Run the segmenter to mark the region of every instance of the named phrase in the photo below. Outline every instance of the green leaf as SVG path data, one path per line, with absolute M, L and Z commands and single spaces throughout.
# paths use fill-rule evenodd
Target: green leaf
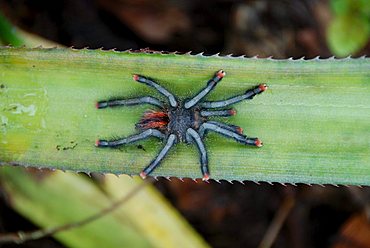
M 357 15 L 337 15 L 329 25 L 327 37 L 330 50 L 336 55 L 342 57 L 350 55 L 356 53 L 360 49 L 364 47 L 367 43 L 369 38 L 369 25 L 367 19 Z
M 334 14 L 339 16 L 340 15 L 344 16 L 347 15 L 363 15 L 369 17 L 370 11 L 370 6 L 368 0 L 331 0 L 330 3 L 331 10 L 332 10 Z
M 333 11 L 335 15 L 344 15 L 348 14 L 351 10 L 351 1 L 349 0 L 331 0 L 330 3 L 331 10 Z
M 15 27 L 11 25 L 1 13 L 0 11 L 0 43 L 7 45 L 11 44 L 14 46 L 19 46 L 23 45 L 23 41 L 19 36 Z
M 137 178 L 133 179 L 127 176 L 117 177 L 110 175 L 105 175 L 104 180 L 99 180 L 99 184 L 104 189 L 104 193 L 83 176 L 72 173 L 51 172 L 37 172 L 32 177 L 33 171 L 26 171 L 21 168 L 5 166 L 0 169 L 2 188 L 7 195 L 7 199 L 11 199 L 10 205 L 27 218 L 43 228 L 58 227 L 66 223 L 74 223 L 93 214 L 99 213 L 101 209 L 112 204 L 112 198 L 120 198 L 131 193 L 133 189 L 139 185 L 141 180 Z M 70 247 L 118 247 L 124 244 L 128 247 L 173 247 L 179 244 L 185 247 L 207 247 L 207 245 L 151 185 L 147 185 L 146 188 L 135 194 L 132 199 L 125 203 L 111 213 L 98 220 L 78 228 L 63 232 L 59 232 L 54 235 L 59 241 Z M 56 44 L 18 29 L 17 32 L 28 46 L 37 46 L 41 44 L 45 46 L 55 46 Z M 4 125 L 7 121 L 6 117 L 1 116 L 0 137 L 3 138 Z M 0 84 L 0 94 L 7 91 L 4 84 Z M 0 38 L 5 34 L 0 29 Z M 69 202 L 66 208 L 65 202 Z M 1 144 L 4 139 L 0 139 Z
M 159 96 L 155 91 L 133 81 L 132 74 L 137 73 L 155 78 L 164 86 L 181 98 L 186 98 L 196 93 L 219 68 L 226 70 L 226 76 L 209 99 L 223 99 L 242 92 L 262 82 L 266 82 L 270 86 L 269 90 L 252 100 L 235 105 L 239 114 L 227 121 L 242 127 L 249 136 L 258 137 L 264 141 L 264 147 L 258 149 L 242 145 L 212 133 L 204 140 L 209 154 L 211 177 L 215 179 L 236 180 L 270 181 L 286 183 L 314 183 L 370 185 L 370 138 L 369 134 L 370 122 L 370 59 L 284 60 L 232 58 L 215 56 L 209 57 L 198 55 L 153 54 L 90 50 L 50 49 L 2 48 L 0 52 L 0 128 L 0 163 L 77 171 L 125 174 L 138 174 L 156 155 L 162 144 L 156 139 L 139 142 L 143 149 L 135 145 L 127 146 L 117 149 L 103 149 L 94 147 L 95 139 L 129 135 L 135 132 L 134 126 L 148 106 L 96 110 L 95 102 L 116 96 L 124 98 L 147 95 Z M 201 178 L 198 154 L 194 146 L 179 144 L 152 175 Z
M 12 207 L 36 224 L 45 228 L 52 228 L 82 220 L 98 213 L 112 204 L 114 198 L 120 198 L 126 195 L 139 185 L 142 181 L 137 178 L 133 179 L 127 176 L 117 177 L 113 175 L 107 175 L 104 179 L 103 184 L 104 192 L 86 177 L 73 173 L 65 173 L 60 171 L 52 172 L 26 171 L 13 167 L 2 167 L 0 171 L 0 175 L 2 183 L 2 188 L 6 193 Z M 174 247 L 180 244 L 185 247 L 207 247 L 207 245 L 165 200 L 155 189 L 149 186 L 138 191 L 130 200 L 105 216 L 81 226 L 58 232 L 53 236 L 68 247 L 90 247 L 123 247 L 146 247 Z

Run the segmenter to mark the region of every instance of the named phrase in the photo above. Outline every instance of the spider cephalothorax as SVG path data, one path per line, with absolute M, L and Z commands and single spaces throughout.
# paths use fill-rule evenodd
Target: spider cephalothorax
M 209 178 L 208 157 L 203 141 L 204 136 L 208 131 L 212 131 L 233 139 L 242 144 L 261 147 L 263 143 L 257 138 L 250 138 L 243 134 L 242 128 L 220 122 L 208 120 L 213 117 L 228 117 L 236 114 L 235 109 L 222 109 L 226 107 L 244 100 L 251 99 L 256 95 L 261 93 L 267 89 L 267 84 L 261 84 L 247 91 L 243 94 L 220 101 L 203 101 L 203 98 L 212 91 L 217 84 L 225 75 L 225 71 L 219 70 L 212 79 L 210 79 L 205 87 L 192 98 L 182 101 L 178 101 L 175 96 L 151 79 L 135 74 L 132 78 L 138 82 L 143 83 L 151 87 L 155 88 L 158 92 L 167 97 L 168 102 L 164 103 L 156 98 L 149 96 L 128 99 L 118 100 L 99 101 L 96 106 L 100 109 L 102 108 L 120 106 L 129 106 L 141 104 L 149 104 L 158 108 L 145 112 L 142 118 L 136 126 L 140 132 L 125 138 L 110 140 L 96 140 L 96 147 L 116 147 L 131 143 L 151 137 L 156 137 L 166 142 L 165 145 L 158 155 L 139 175 L 144 178 L 153 171 L 176 143 L 183 142 L 190 144 L 195 142 L 200 154 L 201 171 L 206 182 Z

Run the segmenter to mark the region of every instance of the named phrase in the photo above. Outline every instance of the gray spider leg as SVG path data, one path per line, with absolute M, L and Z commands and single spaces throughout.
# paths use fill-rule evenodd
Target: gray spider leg
M 187 110 L 188 109 L 194 106 L 203 98 L 210 92 L 212 91 L 217 84 L 217 83 L 221 81 L 224 76 L 226 75 L 224 71 L 222 70 L 221 70 L 217 72 L 213 78 L 209 80 L 206 87 L 201 90 L 198 94 L 191 99 L 186 102 L 184 106 Z
M 200 135 L 203 136 L 207 130 L 213 131 L 222 135 L 229 138 L 232 138 L 238 142 L 247 145 L 255 146 L 260 147 L 262 146 L 262 142 L 257 138 L 249 138 L 244 135 L 242 135 L 238 133 L 232 131 L 219 126 L 212 123 L 205 122 L 200 126 L 199 131 Z
M 241 135 L 243 134 L 243 129 L 240 127 L 235 125 L 227 124 L 215 121 L 207 121 L 207 123 L 216 125 L 216 126 L 226 129 L 230 131 L 235 132 Z M 204 136 L 204 133 L 203 134 Z M 202 135 L 201 136 L 202 138 Z
M 163 108 L 163 106 L 162 102 L 157 99 L 153 97 L 148 96 L 144 96 L 144 97 L 135 98 L 127 99 L 120 99 L 104 101 L 99 101 L 96 105 L 97 108 L 100 109 L 109 107 L 124 106 L 130 106 L 144 104 L 149 104 Z
M 268 87 L 266 84 L 261 84 L 256 87 L 250 90 L 246 91 L 243 95 L 239 95 L 222 101 L 215 101 L 205 102 L 201 103 L 201 106 L 205 108 L 221 108 L 240 102 L 240 101 L 253 99 L 253 97 L 265 91 Z
M 159 131 L 155 129 L 148 129 L 140 133 L 136 134 L 135 134 L 125 138 L 114 140 L 97 140 L 96 142 L 96 146 L 99 147 L 115 147 L 132 143 L 151 137 L 156 137 L 163 140 L 165 137 L 165 135 Z
M 226 117 L 232 116 L 236 114 L 236 110 L 234 109 L 228 109 L 224 110 L 202 110 L 200 111 L 200 115 L 203 117 L 209 117 L 213 116 Z
M 194 129 L 190 128 L 188 128 L 186 133 L 188 137 L 189 138 L 193 140 L 197 145 L 198 150 L 200 154 L 201 171 L 203 176 L 203 181 L 208 181 L 210 173 L 209 172 L 208 163 L 208 159 L 207 152 L 205 148 L 204 144 L 199 135 Z
M 143 179 L 153 171 L 159 165 L 163 158 L 164 158 L 175 143 L 176 141 L 176 135 L 174 134 L 170 134 L 170 136 L 168 137 L 166 145 L 164 147 L 153 161 L 140 173 L 140 175 Z
M 172 107 L 177 107 L 178 103 L 176 99 L 172 93 L 171 93 L 166 89 L 155 82 L 151 79 L 147 78 L 143 76 L 138 75 L 134 74 L 136 75 L 133 75 L 133 79 L 138 82 L 143 83 L 149 86 L 154 88 L 160 93 L 168 98 L 169 102 Z

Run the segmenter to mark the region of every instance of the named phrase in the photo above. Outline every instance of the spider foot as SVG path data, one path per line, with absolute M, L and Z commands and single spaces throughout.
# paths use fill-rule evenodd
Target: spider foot
M 138 81 L 140 76 L 136 74 L 133 75 L 133 80 L 136 81 Z
M 109 146 L 109 142 L 106 140 L 102 140 L 98 139 L 97 141 L 96 139 L 95 146 L 98 147 L 107 147 Z
M 257 147 L 262 147 L 263 146 L 263 142 L 257 138 L 256 138 L 254 142 L 254 145 Z
M 219 70 L 216 74 L 216 75 L 219 79 L 223 78 L 226 74 L 224 70 Z
M 238 141 L 244 144 L 258 147 L 262 147 L 263 146 L 263 142 L 257 138 L 245 138 L 244 141 Z
M 258 87 L 260 90 L 262 92 L 268 89 L 268 88 L 267 84 L 260 84 Z
M 95 107 L 98 109 L 100 109 L 108 107 L 108 102 L 106 101 L 98 101 L 100 102 L 96 102 Z
M 209 178 L 210 180 L 210 175 L 208 173 L 204 173 L 202 180 L 202 181 L 207 182 L 208 182 Z
M 244 131 L 243 128 L 239 127 L 238 127 L 234 128 L 236 129 L 237 133 L 241 134 L 242 136 Z
M 140 176 L 143 180 L 144 179 L 147 177 L 147 172 L 146 174 L 143 170 L 140 174 Z

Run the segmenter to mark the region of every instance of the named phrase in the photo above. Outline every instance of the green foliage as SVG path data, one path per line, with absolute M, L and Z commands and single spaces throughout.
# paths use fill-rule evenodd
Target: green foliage
M 370 5 L 368 0 L 331 0 L 331 6 L 334 14 L 334 18 L 330 24 L 327 35 L 329 47 L 334 54 L 341 57 L 347 56 L 355 53 L 366 45 L 370 36 Z
M 0 113 L 2 141 L 0 145 L 0 163 L 78 171 L 125 174 L 138 174 L 154 157 L 162 145 L 158 140 L 152 139 L 138 143 L 145 149 L 139 149 L 135 144 L 117 149 L 101 149 L 94 147 L 95 139 L 116 136 L 125 136 L 135 132 L 134 126 L 148 106 L 131 107 L 97 110 L 94 106 L 96 101 L 113 97 L 134 97 L 144 95 L 157 95 L 154 91 L 132 80 L 132 74 L 137 73 L 153 77 L 182 99 L 197 92 L 215 71 L 221 68 L 228 72 L 226 77 L 208 99 L 224 99 L 265 81 L 271 88 L 253 100 L 234 105 L 239 113 L 229 121 L 242 127 L 247 135 L 259 137 L 264 143 L 264 147 L 258 149 L 241 145 L 211 133 L 205 141 L 209 153 L 211 176 L 216 179 L 314 183 L 353 184 L 370 185 L 369 137 L 368 133 L 370 120 L 370 59 L 288 60 L 254 59 L 165 54 L 152 54 L 89 50 L 8 48 L 0 50 L 0 82 L 3 86 L 0 93 Z M 198 155 L 194 147 L 179 144 L 152 175 L 197 178 L 201 176 Z
M 23 41 L 19 36 L 17 32 L 15 27 L 11 25 L 1 13 L 0 11 L 0 44 L 7 45 L 19 46 L 23 45 Z
M 70 224 L 95 214 L 112 204 L 113 199 L 119 199 L 128 194 L 142 182 L 138 179 L 125 176 L 117 177 L 113 175 L 107 175 L 99 181 L 100 188 L 84 176 L 73 173 L 28 171 L 24 168 L 19 168 L 11 166 L 0 167 L 0 174 L 3 191 L 11 201 L 9 203 L 14 209 L 37 225 L 41 228 L 49 228 L 58 227 L 64 224 Z M 55 234 L 55 238 L 68 247 L 173 247 L 177 246 L 188 247 L 207 247 L 207 245 L 201 238 L 151 185 L 147 185 L 145 189 L 138 192 L 127 202 L 111 213 L 97 220 L 85 225 Z M 43 109 L 39 104 L 36 109 L 34 103 L 45 103 L 46 109 L 48 104 L 42 100 L 43 93 L 32 86 L 34 82 L 24 82 L 26 87 L 31 86 L 33 92 L 29 94 L 14 85 L 8 85 L 4 80 L 0 79 L 0 108 L 2 113 L 6 112 L 21 115 L 19 120 L 0 113 L 0 164 L 3 164 L 5 151 L 2 146 L 9 141 L 14 148 L 19 145 L 20 150 L 28 143 L 26 135 L 9 132 L 8 128 L 14 124 L 13 129 L 22 126 L 29 130 L 25 133 L 37 135 L 37 127 L 41 124 L 36 113 Z M 43 39 L 15 29 L 5 19 L 0 16 L 0 36 L 5 44 L 21 45 L 36 46 L 42 44 L 46 46 L 57 46 L 51 42 Z M 18 104 L 12 106 L 19 98 L 23 98 L 25 104 L 30 104 L 25 108 Z M 20 91 L 14 95 L 8 93 L 14 89 Z M 7 139 L 12 136 L 18 137 L 18 141 Z M 7 68 L 12 72 L 12 66 Z M 14 68 L 14 74 L 18 70 Z M 18 37 L 19 33 L 22 38 Z
M 67 224 L 76 222 L 91 216 L 110 206 L 113 202 L 128 194 L 143 181 L 138 178 L 131 178 L 127 176 L 117 177 L 113 175 L 106 175 L 100 182 L 101 189 L 86 177 L 73 173 L 65 173 L 60 171 L 52 172 L 42 172 L 35 170 L 27 171 L 23 168 L 9 167 L 0 167 L 0 177 L 2 184 L 2 188 L 10 200 L 9 204 L 20 213 L 37 225 L 44 228 L 52 228 Z M 115 247 L 177 247 L 179 243 L 183 247 L 207 247 L 206 244 L 156 190 L 149 185 L 138 192 L 128 201 L 114 211 L 88 224 L 56 233 L 54 237 L 68 247 L 82 248 Z

